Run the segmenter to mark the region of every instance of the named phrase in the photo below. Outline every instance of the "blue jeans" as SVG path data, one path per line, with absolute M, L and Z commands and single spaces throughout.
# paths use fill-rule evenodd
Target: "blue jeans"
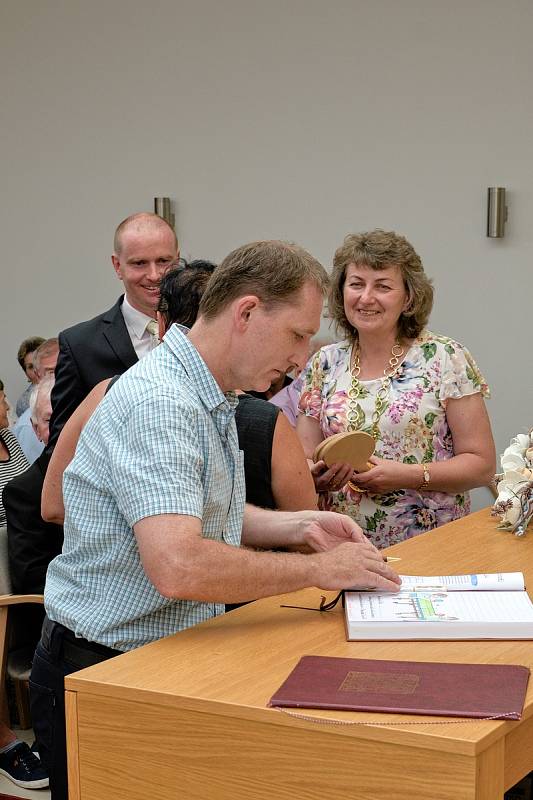
M 30 680 L 30 699 L 32 719 L 40 757 L 49 774 L 52 800 L 68 800 L 67 762 L 64 689 L 64 677 L 81 669 L 118 655 L 118 651 L 78 638 L 65 627 L 45 617 L 41 638 L 35 653 Z

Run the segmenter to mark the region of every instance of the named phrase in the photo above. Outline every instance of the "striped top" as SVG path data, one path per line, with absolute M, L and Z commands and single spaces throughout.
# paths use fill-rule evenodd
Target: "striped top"
M 3 489 L 8 482 L 28 469 L 29 463 L 24 455 L 16 438 L 9 429 L 5 428 L 0 430 L 0 437 L 8 451 L 9 455 L 7 460 L 0 460 L 0 526 L 6 525 L 6 517 L 2 499 Z

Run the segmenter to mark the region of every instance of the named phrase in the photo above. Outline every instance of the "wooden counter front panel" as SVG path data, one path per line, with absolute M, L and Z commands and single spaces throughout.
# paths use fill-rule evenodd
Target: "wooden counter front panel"
M 498 800 L 503 794 L 499 777 L 503 772 L 503 740 L 486 751 L 477 770 L 474 758 L 330 734 L 332 729 L 322 733 L 319 722 L 311 728 L 295 720 L 294 727 L 260 722 L 81 693 L 77 693 L 77 716 L 80 766 L 79 800 L 146 800 L 149 785 L 151 800 L 166 800 L 175 796 L 183 800 L 298 800 L 375 800 L 380 797 L 402 800 Z
M 515 784 L 523 777 L 533 770 L 533 716 L 516 726 L 512 726 L 505 739 L 505 772 L 504 779 L 505 791 Z M 530 675 L 530 682 L 533 681 L 533 677 Z

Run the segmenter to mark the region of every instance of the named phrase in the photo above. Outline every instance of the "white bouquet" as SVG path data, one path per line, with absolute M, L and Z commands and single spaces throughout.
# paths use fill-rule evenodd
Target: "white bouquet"
M 512 441 L 501 457 L 502 475 L 496 475 L 498 495 L 493 507 L 492 515 L 501 517 L 499 528 L 511 531 L 519 536 L 524 534 L 533 515 L 533 429 L 527 434 L 518 434 Z

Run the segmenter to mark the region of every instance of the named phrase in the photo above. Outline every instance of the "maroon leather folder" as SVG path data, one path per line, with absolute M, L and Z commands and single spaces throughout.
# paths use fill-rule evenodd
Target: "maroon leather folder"
M 355 659 L 317 656 L 304 656 L 270 700 L 268 706 L 378 712 L 463 717 L 520 720 L 530 671 L 527 666 Z

